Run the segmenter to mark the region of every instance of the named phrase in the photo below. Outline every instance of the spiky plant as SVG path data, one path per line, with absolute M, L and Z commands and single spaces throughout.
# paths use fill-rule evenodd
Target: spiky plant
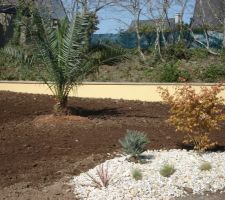
M 92 174 L 87 173 L 87 175 L 96 186 L 101 188 L 102 187 L 106 187 L 108 186 L 110 181 L 112 177 L 112 176 L 109 172 L 108 163 L 105 167 L 104 164 L 101 164 L 96 170 L 96 176 L 90 175 Z
M 212 166 L 210 162 L 206 161 L 205 161 L 203 162 L 202 162 L 199 168 L 201 171 L 210 171 L 212 168 Z
M 173 174 L 174 174 L 176 170 L 175 169 L 173 165 L 169 164 L 165 164 L 161 167 L 160 172 L 160 174 L 164 177 L 169 177 Z
M 39 74 L 41 78 L 47 85 L 55 96 L 57 102 L 54 108 L 55 114 L 64 114 L 68 112 L 67 108 L 68 96 L 73 87 L 81 83 L 87 75 L 94 71 L 95 67 L 101 64 L 101 56 L 96 57 L 94 53 L 89 51 L 88 47 L 87 32 L 89 29 L 89 12 L 81 14 L 80 13 L 75 15 L 71 22 L 66 19 L 58 22 L 57 26 L 53 28 L 51 25 L 51 20 L 46 19 L 37 14 L 39 13 L 34 11 L 32 12 L 35 13 L 34 22 L 36 29 L 36 33 L 33 29 L 30 34 L 32 39 L 32 44 L 29 49 L 17 48 L 10 46 L 4 48 L 4 52 L 25 62 L 41 63 L 38 67 Z
M 133 178 L 137 181 L 140 180 L 142 180 L 143 176 L 141 170 L 137 169 L 132 169 L 131 173 Z
M 144 152 L 146 150 L 146 146 L 149 142 L 149 141 L 146 135 L 142 132 L 134 130 L 127 130 L 127 133 L 125 137 L 121 140 L 119 140 L 119 141 L 123 148 L 126 154 L 130 155 L 136 159 L 138 159 L 140 158 L 140 154 Z

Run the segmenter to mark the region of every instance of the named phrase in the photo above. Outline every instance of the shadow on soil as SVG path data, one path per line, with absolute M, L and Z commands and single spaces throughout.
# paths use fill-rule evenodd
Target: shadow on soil
M 205 151 L 207 152 L 216 152 L 225 151 L 225 146 L 220 145 L 216 145 L 216 146 L 208 150 Z M 181 143 L 177 143 L 178 148 L 183 149 L 185 149 L 189 151 L 194 149 L 195 148 L 191 145 L 186 145 Z
M 128 118 L 134 117 L 137 118 L 149 118 L 153 119 L 164 118 L 161 116 L 143 115 L 131 114 L 132 110 L 131 111 L 127 110 L 123 110 L 123 108 L 112 108 L 94 109 L 89 109 L 81 107 L 69 107 L 69 110 L 71 115 L 75 115 L 83 117 L 89 117 L 104 118 L 107 116 L 111 116 L 113 117 L 118 116 L 122 116 Z
M 69 107 L 70 111 L 72 115 L 76 115 L 84 117 L 98 117 L 102 118 L 104 116 L 117 116 L 122 113 L 118 112 L 118 108 L 111 108 L 95 109 L 87 109 L 80 107 Z

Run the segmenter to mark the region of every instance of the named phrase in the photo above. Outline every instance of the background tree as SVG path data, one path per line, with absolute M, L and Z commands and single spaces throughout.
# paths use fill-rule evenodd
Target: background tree
M 137 40 L 137 49 L 139 54 L 143 61 L 147 60 L 146 59 L 144 54 L 142 51 L 141 46 L 141 42 L 140 25 L 140 17 L 145 6 L 146 6 L 146 2 L 142 0 L 123 0 L 125 1 L 114 0 L 114 5 L 120 7 L 125 10 L 128 11 L 131 16 L 132 16 L 133 20 L 134 29 L 136 34 Z

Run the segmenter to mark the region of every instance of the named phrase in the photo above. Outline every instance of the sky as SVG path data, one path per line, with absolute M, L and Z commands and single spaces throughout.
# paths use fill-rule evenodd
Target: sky
M 132 21 L 132 15 L 128 14 L 130 13 L 128 12 L 123 9 L 117 7 L 113 7 L 109 6 L 110 7 L 106 7 L 98 12 L 99 23 L 98 27 L 99 29 L 94 33 L 98 34 L 102 34 L 109 33 L 107 34 L 113 33 L 117 33 L 121 30 L 126 30 Z M 195 0 L 189 0 L 189 3 L 185 12 L 184 17 L 184 22 L 188 23 L 193 14 Z M 169 17 L 175 17 L 176 13 L 179 13 L 180 9 L 180 7 L 176 5 L 173 5 L 169 10 Z M 148 19 L 144 16 L 141 16 L 141 19 Z M 67 8 L 71 6 L 67 1 Z M 66 0 L 64 0 L 65 3 Z

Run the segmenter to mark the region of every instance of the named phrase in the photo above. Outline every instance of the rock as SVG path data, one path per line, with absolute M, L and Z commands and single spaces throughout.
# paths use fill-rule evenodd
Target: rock
M 192 194 L 193 193 L 193 189 L 188 187 L 185 187 L 183 188 L 185 192 L 186 191 L 188 194 Z

